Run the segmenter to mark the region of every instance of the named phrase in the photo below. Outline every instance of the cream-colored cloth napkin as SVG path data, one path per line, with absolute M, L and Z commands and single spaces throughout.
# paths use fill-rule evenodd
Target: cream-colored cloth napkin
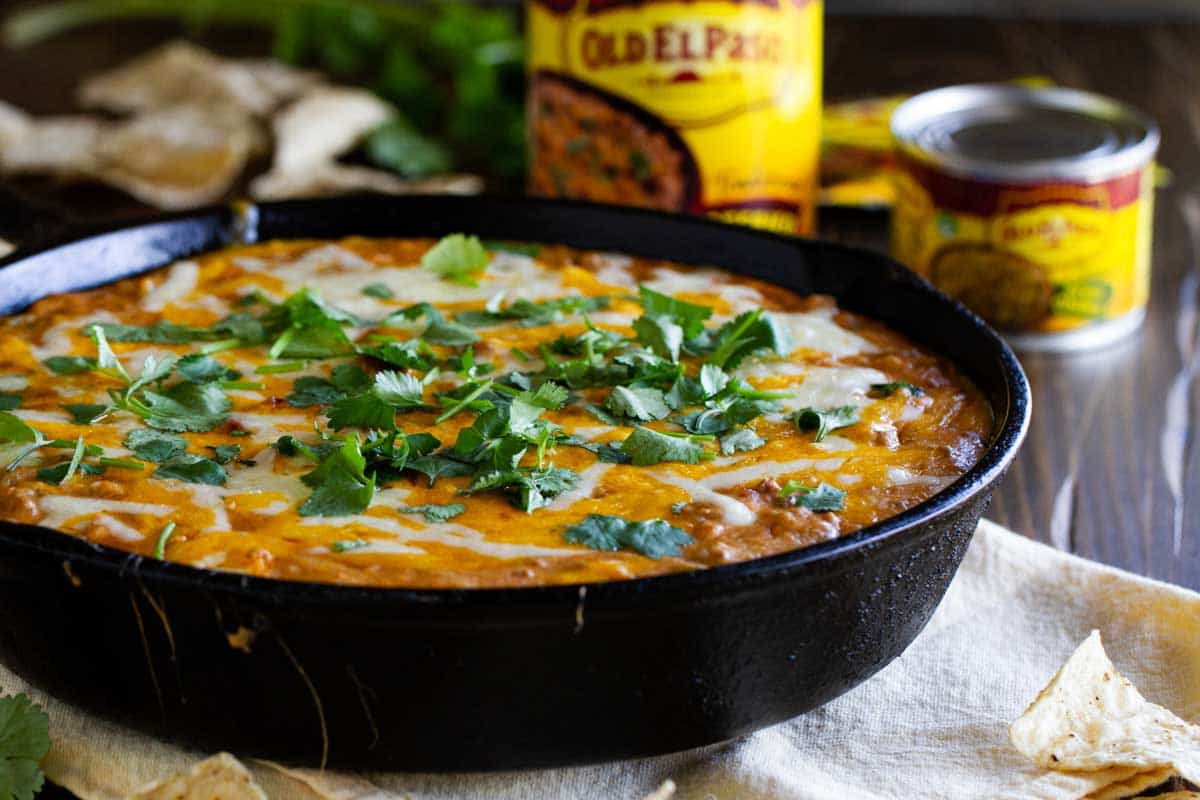
M 908 651 L 867 683 L 815 712 L 718 747 L 651 759 L 571 769 L 479 775 L 350 774 L 285 769 L 262 762 L 248 762 L 252 774 L 271 800 L 329 798 L 340 800 L 427 800 L 612 798 L 638 800 L 671 778 L 678 787 L 675 797 L 684 800 L 878 800 L 902 798 L 1073 800 L 1091 795 L 1119 798 L 1127 792 L 1099 793 L 1105 786 L 1132 778 L 1127 770 L 1079 776 L 1046 773 L 1019 754 L 1008 741 L 1008 728 L 1091 629 L 1099 629 L 1115 665 L 1151 700 L 1194 722 L 1200 718 L 1200 595 L 1069 556 L 984 521 L 979 528 L 962 567 L 933 620 Z M 97 719 L 42 694 L 0 666 L 0 692 L 26 691 L 50 711 L 53 747 L 43 766 L 49 777 L 87 800 L 124 800 L 148 784 L 188 770 L 208 754 L 183 750 Z M 1133 778 L 1127 793 L 1136 792 L 1144 782 Z

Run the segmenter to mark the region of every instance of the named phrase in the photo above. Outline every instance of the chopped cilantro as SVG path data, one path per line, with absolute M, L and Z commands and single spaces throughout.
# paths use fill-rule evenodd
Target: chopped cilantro
M 90 333 L 98 327 L 109 341 L 166 344 L 181 344 L 218 338 L 219 333 L 208 329 L 183 325 L 163 320 L 148 326 L 137 326 L 103 322 L 86 325 L 84 330 Z
M 394 299 L 394 292 L 384 283 L 377 282 L 366 285 L 362 289 L 362 294 L 376 298 L 389 300 Z
M 670 409 L 665 401 L 663 391 L 647 387 L 632 387 L 616 386 L 605 401 L 604 408 L 615 416 L 632 420 L 649 421 L 662 419 L 670 413 Z
M 573 487 L 578 480 L 578 474 L 568 469 L 550 467 L 546 469 L 523 468 L 487 471 L 477 475 L 462 493 L 471 494 L 483 491 L 501 490 L 507 493 L 515 506 L 527 512 L 531 512 L 548 504 L 557 496 Z
M 224 468 L 216 461 L 197 455 L 185 453 L 176 456 L 160 464 L 151 477 L 161 479 L 173 479 L 191 483 L 221 486 L 226 482 L 228 476 Z
M 0 410 L 5 411 L 11 411 L 21 406 L 22 398 L 19 394 L 0 393 Z
M 872 384 L 870 387 L 870 395 L 877 397 L 889 397 L 897 391 L 902 390 L 913 396 L 918 396 L 924 394 L 923 390 L 919 387 L 911 383 L 900 381 L 894 382 Z
M 671 509 L 672 513 L 677 515 L 682 513 L 688 504 L 686 501 L 677 501 L 671 505 Z
M 435 363 L 436 355 L 426 342 L 420 339 L 413 339 L 401 342 L 388 342 L 378 345 L 362 347 L 358 347 L 358 353 L 381 361 L 391 366 L 403 369 L 414 369 L 426 371 L 432 368 Z
M 719 437 L 719 446 L 721 454 L 726 456 L 741 452 L 751 451 L 760 448 L 766 443 L 764 439 L 748 428 L 741 428 Z
M 506 241 L 486 240 L 482 242 L 486 249 L 492 252 L 503 252 L 531 257 L 535 257 L 541 253 L 543 246 L 538 244 L 505 242 Z
M 124 437 L 124 445 L 134 453 L 140 460 L 162 463 L 170 460 L 185 453 L 187 448 L 187 441 L 182 437 L 174 434 L 139 428 L 131 431 Z
M 823 410 L 812 408 L 804 408 L 794 414 L 792 419 L 801 431 L 815 431 L 814 441 L 818 442 L 824 439 L 829 432 L 852 425 L 859 421 L 859 408 L 852 405 L 847 405 Z
M 59 485 L 69 480 L 80 468 L 85 452 L 84 438 L 80 436 L 75 443 L 72 456 L 69 461 L 49 467 L 45 467 L 38 470 L 37 477 L 44 482 Z
M 708 363 L 724 368 L 734 368 L 748 356 L 759 351 L 768 350 L 779 356 L 788 355 L 792 348 L 791 336 L 775 317 L 760 310 L 745 312 L 721 326 L 711 337 L 715 346 L 708 358 Z
M 76 374 L 90 371 L 98 367 L 96 359 L 82 356 L 54 356 L 43 360 L 43 365 L 51 372 L 57 375 L 65 375 Z
M 522 327 L 534 327 L 556 323 L 571 314 L 587 313 L 607 308 L 612 300 L 606 296 L 593 297 L 573 296 L 537 301 L 519 298 L 507 307 L 501 307 L 498 301 L 503 298 L 499 294 L 484 310 L 466 311 L 458 313 L 455 318 L 457 322 L 473 327 L 482 327 L 496 325 L 506 321 L 517 320 Z
M 72 415 L 73 422 L 78 425 L 83 425 L 90 424 L 104 415 L 112 406 L 101 404 L 66 404 L 61 406 Z
M 395 414 L 397 410 L 406 411 L 424 407 L 423 394 L 424 388 L 419 380 L 409 374 L 392 371 L 382 371 L 376 374 L 372 387 L 362 394 L 342 398 L 331 404 L 328 414 L 331 427 L 336 430 L 346 427 L 361 427 L 392 431 L 396 430 Z
M 340 540 L 333 542 L 330 546 L 330 550 L 335 553 L 342 553 L 349 552 L 367 547 L 369 542 L 363 539 L 356 539 L 354 540 Z
M 241 449 L 240 445 L 235 444 L 233 445 L 226 445 L 208 446 L 208 449 L 213 450 L 213 460 L 222 465 L 228 464 L 238 458 L 241 453 Z
M 205 383 L 217 381 L 232 381 L 240 377 L 240 373 L 227 367 L 209 355 L 200 353 L 183 356 L 177 363 L 176 367 L 181 377 L 189 381 L 200 383 Z
M 660 519 L 632 522 L 618 516 L 591 514 L 581 522 L 564 530 L 564 539 L 571 543 L 583 545 L 596 550 L 613 551 L 622 549 L 633 550 L 655 560 L 664 557 L 678 557 L 681 552 L 680 548 L 692 544 L 694 539 L 684 531 Z
M 476 286 L 477 282 L 473 275 L 485 270 L 490 260 L 487 251 L 477 237 L 456 233 L 444 237 L 425 253 L 421 260 L 422 267 L 439 274 L 445 279 L 470 286 Z
M 688 432 L 696 434 L 710 434 L 723 433 L 778 408 L 773 402 L 746 398 L 734 395 L 721 401 L 711 403 L 708 408 L 685 415 L 677 420 Z
M 780 497 L 790 504 L 799 506 L 817 512 L 829 512 L 843 510 L 846 492 L 823 482 L 814 488 L 798 482 L 792 481 L 784 485 L 780 491 Z
M 634 321 L 632 326 L 639 341 L 660 357 L 668 359 L 673 362 L 678 361 L 684 337 L 683 329 L 668 316 L 659 314 L 645 314 Z
M 633 464 L 637 466 L 647 466 L 665 462 L 698 463 L 701 459 L 711 458 L 711 454 L 706 451 L 700 441 L 709 437 L 681 434 L 662 433 L 639 425 L 621 445 L 621 450 L 631 457 Z
M 145 391 L 143 397 L 145 408 L 144 418 L 149 426 L 163 430 L 179 432 L 186 431 L 202 432 L 212 430 L 225 421 L 232 406 L 231 402 L 217 385 L 184 382 L 176 384 L 160 393 Z
M 373 497 L 376 480 L 374 474 L 368 479 L 364 472 L 366 464 L 357 436 L 351 436 L 344 441 L 341 446 L 324 456 L 316 468 L 300 479 L 315 492 L 300 506 L 299 513 L 304 516 L 335 516 L 355 514 L 365 510 Z
M 460 503 L 442 504 L 443 505 L 430 504 L 415 506 L 403 506 L 396 509 L 399 513 L 414 514 L 421 514 L 426 522 L 431 524 L 445 522 L 465 512 L 466 506 Z
M 36 705 L 24 693 L 0 698 L 0 798 L 7 800 L 31 800 L 43 787 L 44 777 L 39 764 L 50 750 L 49 717 L 43 709 Z
M 645 286 L 639 286 L 639 299 L 646 316 L 664 316 L 681 328 L 684 339 L 692 339 L 701 333 L 705 321 L 714 313 L 712 308 L 686 302 L 650 289 Z
M 155 558 L 161 560 L 165 560 L 166 545 L 176 529 L 176 523 L 170 520 L 164 527 L 157 538 L 154 553 Z
M 421 335 L 421 339 L 430 344 L 453 346 L 457 347 L 472 344 L 479 341 L 480 337 L 474 331 L 462 324 L 447 321 L 439 316 L 431 321 L 429 325 Z

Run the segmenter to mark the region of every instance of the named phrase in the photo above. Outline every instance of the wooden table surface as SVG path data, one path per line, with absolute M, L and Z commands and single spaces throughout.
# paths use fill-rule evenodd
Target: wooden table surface
M 1200 411 L 1200 270 L 1196 265 L 1200 223 L 1200 26 L 1171 26 L 830 17 L 828 21 L 826 94 L 835 99 L 914 91 L 950 83 L 1002 80 L 1040 74 L 1066 85 L 1100 92 L 1136 104 L 1156 117 L 1164 130 L 1160 162 L 1173 172 L 1173 183 L 1158 193 L 1150 314 L 1143 331 L 1119 345 L 1099 352 L 1063 356 L 1022 355 L 1035 394 L 1033 423 L 1026 445 L 993 502 L 990 517 L 1022 533 L 1073 553 L 1200 590 L 1200 454 L 1194 421 Z M 70 110 L 70 90 L 83 71 L 111 65 L 153 42 L 163 31 L 138 28 L 116 34 L 111 30 L 80 32 L 20 53 L 0 53 L 0 98 L 40 112 Z M 883 249 L 886 241 L 886 216 L 875 213 L 835 211 L 822 216 L 823 236 Z M 82 193 L 73 210 L 92 219 L 112 213 L 111 195 Z M 61 790 L 51 789 L 43 797 L 68 797 Z M 47 189 L 47 196 L 63 197 L 59 189 Z

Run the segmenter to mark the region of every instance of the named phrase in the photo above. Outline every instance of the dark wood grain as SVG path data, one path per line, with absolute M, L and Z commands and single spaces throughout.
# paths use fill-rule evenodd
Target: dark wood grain
M 1165 133 L 1160 161 L 1173 172 L 1173 184 L 1158 193 L 1150 316 L 1142 332 L 1120 345 L 1100 352 L 1067 356 L 1023 355 L 1034 391 L 1034 419 L 1028 442 L 994 501 L 990 517 L 1029 536 L 1086 557 L 1193 588 L 1200 588 L 1200 455 L 1195 423 L 1200 413 L 1200 271 L 1197 267 L 1200 221 L 1200 25 L 1133 25 L 1014 21 L 842 18 L 828 20 L 826 95 L 838 99 L 921 90 L 944 84 L 1043 75 L 1061 83 L 1105 93 L 1142 107 L 1158 119 Z M 138 26 L 79 32 L 23 53 L 0 52 L 0 97 L 41 114 L 71 109 L 71 89 L 84 72 L 114 64 L 172 32 L 168 27 Z M 51 183 L 25 182 L 18 188 L 39 198 L 65 203 L 82 218 L 139 211 L 139 206 L 109 191 L 65 189 Z M 827 212 L 822 219 L 822 235 L 883 250 L 886 246 L 886 216 L 860 212 Z M 217 34 L 204 43 L 232 53 L 251 52 L 263 42 L 254 36 Z M 44 797 L 67 798 L 66 792 L 51 789 Z

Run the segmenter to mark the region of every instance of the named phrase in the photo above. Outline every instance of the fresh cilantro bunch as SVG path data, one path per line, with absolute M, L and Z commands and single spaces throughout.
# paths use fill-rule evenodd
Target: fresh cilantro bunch
M 50 746 L 48 715 L 24 694 L 0 698 L 0 800 L 31 800 L 43 788 L 44 776 L 39 765 L 49 750 Z

